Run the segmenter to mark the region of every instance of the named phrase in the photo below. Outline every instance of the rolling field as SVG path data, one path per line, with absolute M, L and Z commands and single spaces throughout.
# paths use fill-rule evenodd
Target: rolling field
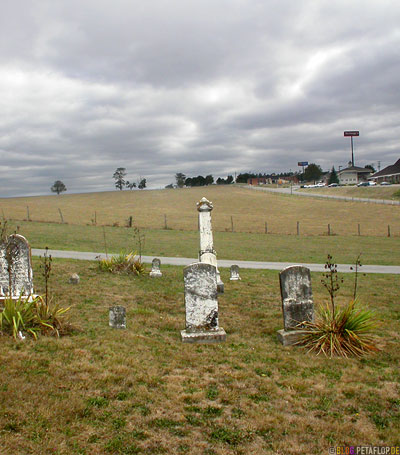
M 220 323 L 227 333 L 227 342 L 214 345 L 187 345 L 180 342 L 180 331 L 185 325 L 182 267 L 163 267 L 162 279 L 139 278 L 101 273 L 94 262 L 54 260 L 50 285 L 54 300 L 64 306 L 72 305 L 70 319 L 77 329 L 73 334 L 59 339 L 42 337 L 37 341 L 16 342 L 10 337 L 0 337 L 0 453 L 7 455 L 65 455 L 142 454 L 245 455 L 249 454 L 312 455 L 328 453 L 329 447 L 348 445 L 399 445 L 400 401 L 399 349 L 400 315 L 398 302 L 399 285 L 396 277 L 375 275 L 360 277 L 358 298 L 376 311 L 380 326 L 378 333 L 380 352 L 360 360 L 316 357 L 298 348 L 285 348 L 278 344 L 276 332 L 282 325 L 278 272 L 241 270 L 242 282 L 229 282 L 227 269 L 221 271 L 226 293 L 219 297 Z M 108 328 L 108 307 L 117 304 L 127 307 L 127 330 L 115 330 Z M 315 303 L 326 302 L 329 298 L 320 282 L 321 274 L 312 273 Z M 342 286 L 339 303 L 351 298 L 353 276 L 349 275 Z M 35 288 L 39 293 L 44 290 L 38 259 L 34 259 Z M 75 271 L 81 276 L 80 285 L 68 284 L 68 276 Z
M 308 199 L 292 196 L 250 190 L 236 186 L 214 186 L 207 187 L 171 190 L 137 191 L 120 191 L 71 195 L 67 194 L 37 197 L 0 199 L 0 214 L 8 219 L 19 220 L 28 220 L 27 206 L 29 209 L 29 218 L 34 221 L 61 222 L 60 209 L 64 220 L 67 224 L 92 225 L 96 221 L 97 225 L 125 226 L 132 215 L 134 225 L 142 228 L 161 229 L 165 227 L 165 215 L 167 222 L 167 229 L 197 231 L 197 218 L 196 203 L 204 196 L 214 203 L 212 215 L 214 231 L 226 232 L 232 230 L 232 220 L 235 232 L 265 233 L 265 222 L 269 233 L 278 234 L 296 234 L 298 221 L 302 235 L 326 235 L 330 223 L 332 233 L 339 235 L 356 235 L 360 223 L 362 236 L 386 236 L 389 224 L 393 235 L 400 236 L 400 211 L 398 206 L 386 206 L 373 204 L 330 200 Z

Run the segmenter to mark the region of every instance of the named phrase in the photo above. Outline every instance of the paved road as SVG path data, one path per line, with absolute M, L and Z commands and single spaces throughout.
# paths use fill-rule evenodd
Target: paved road
M 327 198 L 331 199 L 347 201 L 356 202 L 365 202 L 381 204 L 392 205 L 400 205 L 400 201 L 396 201 L 380 199 L 374 199 L 355 197 L 342 196 L 338 195 L 334 195 L 322 194 L 304 191 L 304 192 L 296 191 L 300 188 L 298 186 L 294 186 L 291 188 L 273 188 L 261 186 L 254 186 L 248 185 L 243 188 L 279 193 L 288 194 L 292 194 L 298 196 L 310 197 L 319 198 Z M 370 189 L 373 191 L 373 188 Z
M 218 260 L 219 267 L 225 268 L 235 264 L 242 268 L 257 269 L 276 270 L 280 270 L 291 265 L 303 265 L 311 269 L 311 271 L 320 272 L 324 271 L 324 264 L 293 263 L 285 262 L 270 262 L 248 261 Z M 55 258 L 65 258 L 83 260 L 96 260 L 107 257 L 104 253 L 84 252 L 56 250 L 49 250 L 49 254 Z M 400 266 L 363 265 L 360 272 L 364 273 L 395 274 L 400 274 Z M 159 257 L 163 265 L 164 264 L 182 266 L 188 265 L 194 262 L 198 262 L 196 258 Z M 344 273 L 352 272 L 350 264 L 338 264 L 338 271 Z M 42 249 L 32 249 L 32 254 L 36 256 L 43 256 L 46 250 Z M 155 256 L 142 256 L 142 261 L 150 264 Z

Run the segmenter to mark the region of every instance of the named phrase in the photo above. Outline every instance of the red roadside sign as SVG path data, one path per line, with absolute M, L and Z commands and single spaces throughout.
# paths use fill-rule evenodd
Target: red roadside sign
M 359 136 L 359 131 L 344 131 L 344 135 L 345 137 L 350 136 Z

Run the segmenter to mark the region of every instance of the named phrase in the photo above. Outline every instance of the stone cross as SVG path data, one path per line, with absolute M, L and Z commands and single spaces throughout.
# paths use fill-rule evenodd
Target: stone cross
M 199 213 L 200 248 L 199 255 L 199 261 L 201 262 L 210 264 L 216 267 L 217 277 L 217 289 L 219 293 L 224 293 L 224 284 L 220 277 L 220 273 L 217 266 L 216 252 L 215 252 L 213 244 L 213 238 L 211 222 L 211 212 L 213 208 L 213 204 L 204 197 L 197 203 L 197 209 Z
M 237 265 L 232 265 L 230 268 L 230 281 L 236 281 L 241 280 L 241 278 L 239 274 L 239 266 Z
M 223 328 L 219 327 L 218 316 L 217 283 L 217 275 L 215 266 L 207 263 L 200 263 L 189 264 L 184 270 L 185 305 L 186 315 L 186 329 L 181 331 L 182 342 L 193 343 L 210 343 L 222 341 L 226 340 L 226 334 Z
M 122 306 L 114 306 L 109 308 L 109 326 L 113 328 L 120 329 L 126 329 L 126 308 Z
M 160 269 L 161 265 L 161 263 L 160 259 L 156 258 L 155 257 L 152 261 L 152 267 L 151 271 L 149 275 L 151 277 L 161 277 L 162 275 L 162 273 Z
M 25 296 L 33 294 L 33 279 L 31 253 L 30 245 L 24 237 L 18 234 L 14 234 L 9 236 L 6 241 L 0 245 L 0 297 L 4 297 L 8 295 L 12 297 L 19 297 L 21 294 Z
M 310 270 L 306 267 L 295 265 L 286 268 L 279 273 L 282 302 L 284 329 L 278 332 L 278 338 L 282 344 L 287 345 L 296 343 L 301 338 L 301 323 L 306 321 L 310 322 L 314 321 L 314 308 L 312 291 Z

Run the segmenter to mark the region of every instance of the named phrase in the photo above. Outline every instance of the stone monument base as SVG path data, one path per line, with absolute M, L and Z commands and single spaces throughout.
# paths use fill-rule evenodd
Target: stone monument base
M 199 332 L 189 332 L 186 330 L 181 330 L 181 339 L 183 343 L 211 343 L 224 342 L 226 339 L 226 333 L 224 329 L 220 327 L 218 330 L 207 331 Z
M 277 331 L 277 335 L 278 339 L 282 345 L 287 346 L 293 345 L 300 341 L 303 336 L 304 336 L 306 332 L 302 330 L 296 330 L 286 331 L 283 329 Z

